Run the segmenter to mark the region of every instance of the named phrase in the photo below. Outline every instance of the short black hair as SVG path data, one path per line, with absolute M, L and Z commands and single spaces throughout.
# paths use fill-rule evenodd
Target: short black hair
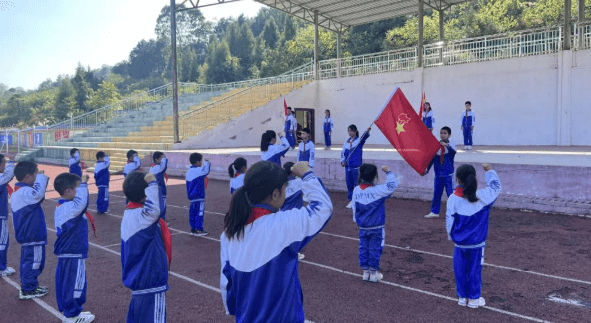
M 76 148 L 72 148 L 70 151 L 70 156 L 73 156 L 74 155 L 76 151 L 80 151 Z
M 467 104 L 471 106 L 471 102 L 470 101 L 466 101 L 465 104 Z
M 309 128 L 307 127 L 306 127 L 302 129 L 302 132 L 304 132 L 308 134 L 312 133 L 311 132 Z
M 54 189 L 61 195 L 59 196 L 63 195 L 66 189 L 70 189 L 75 188 L 78 182 L 81 182 L 81 178 L 78 175 L 70 173 L 62 173 L 56 177 L 54 181 Z
M 101 158 L 104 158 L 106 155 L 104 151 L 100 151 L 96 153 L 96 156 L 97 160 Z
M 203 157 L 202 154 L 198 153 L 192 153 L 190 156 L 190 161 L 191 165 L 193 165 L 197 162 L 201 161 Z
M 371 164 L 362 164 L 359 169 L 359 178 L 358 182 L 361 183 L 373 183 L 377 175 L 377 168 L 375 165 Z
M 284 163 L 283 167 L 287 174 L 287 175 L 291 175 L 292 173 L 291 169 L 295 164 L 292 162 L 288 162 Z
M 452 133 L 452 131 L 450 127 L 446 126 L 445 126 L 440 129 L 442 130 L 446 130 L 450 136 Z
M 288 110 L 293 112 L 293 109 L 290 107 L 287 108 Z
M 162 156 L 164 155 L 164 153 L 159 151 L 157 151 L 153 153 L 153 158 L 154 162 Z
M 129 201 L 139 203 L 146 197 L 145 190 L 148 186 L 144 178 L 146 174 L 142 172 L 136 171 L 127 175 L 123 184 L 123 188 L 124 194 Z
M 26 176 L 27 175 L 33 175 L 37 169 L 37 167 L 38 167 L 36 163 L 31 161 L 21 161 L 16 165 L 14 170 L 14 174 L 17 179 L 17 181 L 22 181 Z
M 129 150 L 127 153 L 127 158 L 128 160 L 132 158 L 135 155 L 133 154 L 137 154 L 137 151 L 133 150 Z

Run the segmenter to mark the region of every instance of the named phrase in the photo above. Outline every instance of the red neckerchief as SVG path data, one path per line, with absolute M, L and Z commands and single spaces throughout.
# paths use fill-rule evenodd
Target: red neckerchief
M 94 221 L 94 217 L 87 211 L 86 210 L 85 215 L 86 215 L 88 219 L 91 224 L 92 230 L 93 230 L 93 234 L 96 239 L 98 239 L 98 237 L 96 233 L 96 229 Z M 61 205 L 58 201 L 57 207 L 60 207 Z M 17 188 L 18 190 L 18 187 Z
M 81 169 L 86 169 L 86 164 L 82 161 L 80 161 Z
M 441 145 L 440 154 L 440 163 L 443 164 L 444 162 L 445 149 L 445 146 Z
M 169 177 L 165 172 L 164 176 L 166 183 L 168 181 Z M 153 164 L 152 162 L 151 167 L 155 166 L 154 162 Z
M 7 189 L 8 195 L 10 198 L 12 194 L 15 190 L 16 192 L 16 188 L 14 189 L 9 185 L 11 184 L 7 184 Z
M 172 238 L 171 233 L 166 223 L 167 222 L 160 217 L 159 222 L 161 230 L 163 242 L 165 247 L 169 268 L 170 269 L 172 258 Z M 132 209 L 143 208 L 145 204 L 130 201 L 127 205 L 125 209 Z
M 464 188 L 460 186 L 458 186 L 455 191 L 454 194 L 460 197 L 464 197 Z
M 362 190 L 364 190 L 369 187 L 374 186 L 370 184 L 361 184 L 359 185 Z
M 247 224 L 251 224 L 252 223 L 256 220 L 266 215 L 273 213 L 272 211 L 266 208 L 258 207 L 253 207 L 251 210 L 250 216 L 248 220 Z
M 242 174 L 239 172 L 237 172 L 234 177 L 236 178 L 240 176 Z

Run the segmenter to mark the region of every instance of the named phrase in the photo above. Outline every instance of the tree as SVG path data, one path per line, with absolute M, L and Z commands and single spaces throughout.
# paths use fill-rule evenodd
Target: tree
M 275 48 L 276 45 L 279 40 L 279 33 L 277 25 L 274 20 L 275 19 L 271 18 L 266 23 L 261 36 L 262 36 L 267 46 L 271 48 Z
M 76 112 L 76 93 L 72 84 L 69 79 L 64 79 L 62 82 L 55 100 L 55 116 L 57 120 L 64 120 L 69 117 L 69 114 Z
M 211 48 L 211 53 L 208 57 L 207 62 L 207 83 L 220 83 L 231 82 L 239 80 L 241 69 L 239 59 L 231 55 L 228 43 L 224 39 L 220 42 L 216 42 L 210 46 Z
M 101 108 L 117 102 L 120 100 L 120 94 L 115 84 L 108 82 L 103 81 L 100 85 L 98 90 L 94 94 L 89 102 L 89 106 L 90 106 L 92 110 Z
M 156 75 L 160 75 L 165 72 L 166 64 L 164 57 L 164 49 L 167 45 L 162 39 L 158 40 L 149 39 L 149 41 L 143 40 L 139 41 L 137 45 L 131 50 L 129 57 L 128 73 L 130 77 L 136 80 L 144 79 Z
M 84 112 L 90 111 L 86 102 L 92 97 L 93 91 L 92 89 L 86 80 L 86 76 L 87 72 L 79 62 L 75 75 L 71 82 L 73 86 L 76 93 L 75 101 L 76 103 L 76 108 Z
M 297 30 L 297 26 L 295 22 L 293 17 L 289 16 L 287 17 L 286 17 L 284 33 L 284 37 L 285 41 L 289 41 L 296 37 Z

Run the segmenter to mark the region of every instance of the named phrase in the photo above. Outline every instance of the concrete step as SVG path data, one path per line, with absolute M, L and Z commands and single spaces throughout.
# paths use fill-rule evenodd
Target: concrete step
M 103 150 L 111 148 L 123 149 L 127 149 L 132 146 L 134 149 L 155 150 L 167 150 L 172 148 L 173 143 L 146 143 L 124 142 L 115 143 L 111 142 L 104 143 L 99 143 L 99 148 Z
M 111 142 L 139 142 L 144 143 L 155 142 L 168 143 L 172 143 L 174 139 L 174 136 L 170 135 L 168 136 L 135 136 L 119 137 L 115 137 L 111 138 Z

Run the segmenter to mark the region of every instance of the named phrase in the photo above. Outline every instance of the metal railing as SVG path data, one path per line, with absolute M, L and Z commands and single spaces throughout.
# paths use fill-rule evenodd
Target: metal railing
M 573 48 L 580 50 L 591 49 L 591 21 L 584 22 L 580 22 L 576 23 L 574 28 L 575 34 L 573 38 Z
M 258 80 L 245 89 L 235 93 L 195 110 L 186 112 L 179 117 L 179 126 L 181 140 L 184 140 L 208 128 L 222 123 L 246 112 L 250 111 L 275 99 L 299 87 L 313 79 L 313 72 L 305 72 L 301 73 L 293 74 Z

